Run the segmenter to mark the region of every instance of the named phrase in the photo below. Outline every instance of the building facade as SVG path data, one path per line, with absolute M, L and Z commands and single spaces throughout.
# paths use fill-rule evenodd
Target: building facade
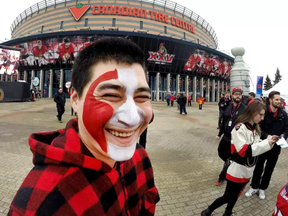
M 102 37 L 110 36 L 115 37 L 124 37 L 133 41 L 141 47 L 145 54 L 147 69 L 152 96 L 152 100 L 164 100 L 168 91 L 174 94 L 182 92 L 192 95 L 194 102 L 199 95 L 205 96 L 208 101 L 217 101 L 221 93 L 229 89 L 229 80 L 230 72 L 234 59 L 230 56 L 217 50 L 218 41 L 214 29 L 200 16 L 191 10 L 171 1 L 165 0 L 84 0 L 80 1 L 76 0 L 44 0 L 30 7 L 24 11 L 16 18 L 11 27 L 12 36 L 10 41 L 5 41 L 2 45 L 13 47 L 21 50 L 18 70 L 13 74 L 1 74 L 0 79 L 5 81 L 24 80 L 32 84 L 33 78 L 38 77 L 40 81 L 37 88 L 41 90 L 43 97 L 52 97 L 59 87 L 63 87 L 66 93 L 65 84 L 70 78 L 74 60 L 82 49 Z

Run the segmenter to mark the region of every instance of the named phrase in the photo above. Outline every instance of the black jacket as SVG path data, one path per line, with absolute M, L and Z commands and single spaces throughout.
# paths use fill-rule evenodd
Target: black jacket
M 60 94 L 57 92 L 54 96 L 54 102 L 55 102 L 57 106 L 63 106 L 64 108 L 66 101 L 65 94 L 64 93 Z
M 233 107 L 233 102 L 231 101 L 226 109 L 225 109 L 223 117 L 223 121 L 220 128 L 218 136 L 220 137 L 221 136 L 224 134 L 224 139 L 231 141 L 231 132 L 234 127 L 235 127 L 237 119 L 243 113 L 246 108 L 246 106 L 242 103 L 235 108 L 235 111 Z M 229 123 L 231 120 L 233 124 L 229 125 Z
M 183 96 L 181 96 L 177 99 L 177 103 L 181 106 L 182 106 L 186 105 L 187 101 L 187 97 Z
M 228 99 L 226 101 L 224 97 L 222 97 L 219 102 L 218 105 L 220 110 L 221 110 L 225 111 L 228 106 L 230 102 Z
M 274 113 L 272 113 L 269 106 L 267 106 L 264 119 L 260 124 L 261 130 L 261 137 L 262 139 L 266 139 L 268 135 L 277 135 L 279 136 L 283 134 L 285 139 L 287 139 L 288 137 L 288 121 L 287 114 L 283 109 L 279 108 L 276 116 L 274 118 Z

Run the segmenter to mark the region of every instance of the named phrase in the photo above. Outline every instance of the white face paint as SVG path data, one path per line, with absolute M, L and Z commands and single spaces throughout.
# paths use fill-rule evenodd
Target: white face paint
M 134 154 L 136 147 L 136 143 L 126 147 L 123 147 L 117 146 L 109 142 L 108 143 L 108 150 L 107 152 L 110 158 L 114 160 L 119 162 L 124 161 L 126 161 L 132 158 Z
M 117 69 L 118 73 L 118 79 L 123 85 L 126 89 L 125 96 L 126 94 L 126 102 L 121 106 L 119 108 L 114 114 L 108 123 L 117 127 L 126 128 L 130 128 L 134 127 L 138 125 L 144 121 L 145 113 L 141 108 L 136 105 L 133 97 L 134 93 L 137 88 L 138 84 L 136 73 L 133 69 Z M 122 147 L 115 145 L 112 143 L 108 142 L 108 149 L 107 153 L 109 157 L 116 161 L 123 161 L 131 159 L 134 154 L 136 146 L 136 142 L 126 147 Z

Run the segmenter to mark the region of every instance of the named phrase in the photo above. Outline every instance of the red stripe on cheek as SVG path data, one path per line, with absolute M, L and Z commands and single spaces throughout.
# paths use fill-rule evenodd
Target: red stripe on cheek
M 106 139 L 103 128 L 104 126 L 110 119 L 113 115 L 114 111 L 113 107 L 112 107 L 108 104 L 95 99 L 95 97 L 93 94 L 95 90 L 99 83 L 109 80 L 114 79 L 118 79 L 118 76 L 116 68 L 114 71 L 111 71 L 106 73 L 102 75 L 92 83 L 88 91 L 85 99 L 83 112 L 82 116 L 84 125 L 89 133 L 99 145 L 102 149 L 103 151 L 107 153 L 107 144 Z

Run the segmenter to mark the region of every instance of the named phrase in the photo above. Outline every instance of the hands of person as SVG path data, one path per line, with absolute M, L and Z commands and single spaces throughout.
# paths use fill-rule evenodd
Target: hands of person
M 278 141 L 279 137 L 280 136 L 274 135 L 272 136 L 268 136 L 267 139 L 270 146 L 272 146 Z

